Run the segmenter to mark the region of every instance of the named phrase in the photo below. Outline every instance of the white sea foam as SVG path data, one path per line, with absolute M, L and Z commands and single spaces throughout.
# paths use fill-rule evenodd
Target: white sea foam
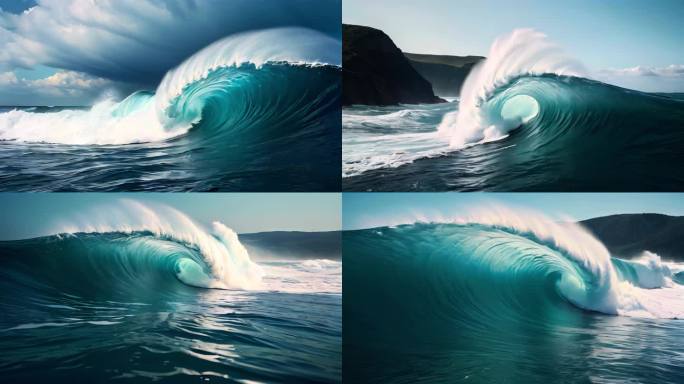
M 275 262 L 274 261 L 262 263 L 264 271 L 264 289 L 273 291 L 293 293 L 323 293 L 338 294 L 342 293 L 342 262 L 337 260 L 319 259 L 308 259 L 306 260 L 283 260 Z

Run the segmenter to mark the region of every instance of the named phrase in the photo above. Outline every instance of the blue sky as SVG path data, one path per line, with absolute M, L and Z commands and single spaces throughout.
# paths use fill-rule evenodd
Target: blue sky
M 20 13 L 25 10 L 37 4 L 35 0 L 0 0 L 0 8 L 5 11 L 13 13 Z
M 224 37 L 247 31 L 286 26 L 295 26 L 313 29 L 340 39 L 341 23 L 341 0 L 228 0 L 128 0 L 106 1 L 74 0 L 0 0 L 0 105 L 91 105 L 107 94 L 121 99 L 137 89 L 154 90 L 165 73 L 199 50 Z
M 70 217 L 75 217 L 89 211 L 106 209 L 115 205 L 122 198 L 135 200 L 144 204 L 162 204 L 176 208 L 200 224 L 208 225 L 217 219 L 239 233 L 244 233 L 279 230 L 314 231 L 340 230 L 341 221 L 341 198 L 340 194 L 324 193 L 232 193 L 228 194 L 210 193 L 37 193 L 2 193 L 0 197 L 0 209 L 3 213 L 0 219 L 0 240 L 25 238 L 51 234 L 56 225 L 69 224 Z
M 676 67 L 678 76 L 656 76 L 660 73 L 669 75 L 667 68 L 672 65 L 684 65 L 684 52 L 682 48 L 684 32 L 684 1 L 674 0 L 643 1 L 637 0 L 579 0 L 559 1 L 537 0 L 491 0 L 479 1 L 433 0 L 416 1 L 408 0 L 344 0 L 343 5 L 343 22 L 371 26 L 384 30 L 401 49 L 407 52 L 464 55 L 486 55 L 494 39 L 517 28 L 533 28 L 542 32 L 593 71 L 602 71 L 603 80 L 648 91 L 684 91 L 684 68 Z
M 380 226 L 413 221 L 418 218 L 432 218 L 441 217 L 452 218 L 467 210 L 490 205 L 503 205 L 510 208 L 519 208 L 536 211 L 558 220 L 570 218 L 577 220 L 622 213 L 659 213 L 677 216 L 684 215 L 684 194 L 670 193 L 345 193 L 343 197 L 343 229 L 355 229 Z

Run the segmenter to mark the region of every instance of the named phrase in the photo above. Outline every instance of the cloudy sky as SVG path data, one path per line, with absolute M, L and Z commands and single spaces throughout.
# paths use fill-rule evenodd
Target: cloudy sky
M 593 76 L 600 80 L 643 91 L 684 92 L 684 50 L 681 45 L 684 32 L 684 0 L 573 0 L 561 1 L 539 0 L 484 0 L 480 1 L 460 0 L 343 0 L 343 19 L 345 23 L 365 25 L 383 29 L 405 52 L 464 55 L 486 55 L 494 39 L 517 28 L 533 28 L 542 32 L 593 71 Z
M 283 26 L 305 26 L 339 38 L 340 33 L 341 5 L 339 0 L 229 0 L 0 0 L 0 105 L 90 105 L 98 99 L 110 95 L 124 96 L 136 89 L 154 89 L 166 71 L 172 68 L 203 47 L 223 37 L 243 31 Z

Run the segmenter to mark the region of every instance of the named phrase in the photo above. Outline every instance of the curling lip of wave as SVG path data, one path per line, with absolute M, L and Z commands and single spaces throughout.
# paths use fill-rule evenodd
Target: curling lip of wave
M 157 90 L 157 112 L 162 113 L 169 105 L 171 100 L 181 94 L 185 86 L 209 76 L 210 72 L 223 67 L 238 67 L 245 64 L 252 64 L 259 68 L 268 63 L 287 63 L 291 65 L 320 65 L 341 66 L 341 45 L 339 41 L 322 33 L 307 29 L 288 27 L 241 33 L 230 36 L 213 43 L 192 56 L 176 68 L 166 73 Z
M 564 272 L 557 284 L 558 293 L 577 307 L 607 314 L 635 317 L 656 318 L 684 318 L 684 308 L 680 305 L 684 295 L 682 287 L 671 281 L 674 274 L 684 271 L 684 266 L 662 262 L 658 256 L 646 251 L 641 258 L 633 260 L 622 260 L 612 258 L 604 245 L 580 225 L 570 222 L 559 223 L 540 214 L 509 209 L 501 206 L 493 206 L 483 210 L 473 210 L 471 214 L 452 219 L 422 220 L 412 222 L 442 223 L 459 226 L 482 225 L 491 229 L 498 229 L 515 237 L 522 236 L 542 246 L 557 250 L 563 258 L 561 264 L 571 263 L 572 268 L 560 267 Z M 399 225 L 409 225 L 407 220 Z
M 486 59 L 473 68 L 462 87 L 458 111 L 446 115 L 439 127 L 440 135 L 449 140 L 451 146 L 457 149 L 470 145 L 504 138 L 509 131 L 518 127 L 523 121 L 516 119 L 509 120 L 490 115 L 484 105 L 493 92 L 509 83 L 516 78 L 528 75 L 554 74 L 564 76 L 586 77 L 586 72 L 581 64 L 567 56 L 542 33 L 529 29 L 516 29 L 508 35 L 498 38 L 492 45 Z
M 100 144 L 124 144 L 159 141 L 182 135 L 202 118 L 202 101 L 186 109 L 182 106 L 174 108 L 173 104 L 191 85 L 216 76 L 234 76 L 234 72 L 222 73 L 221 68 L 236 69 L 252 66 L 257 72 L 267 65 L 316 66 L 339 67 L 341 62 L 341 42 L 320 32 L 298 27 L 286 27 L 241 33 L 224 38 L 204 48 L 167 73 L 154 93 L 140 92 L 133 93 L 121 102 L 107 100 L 97 103 L 89 111 L 65 110 L 54 113 L 38 113 L 16 110 L 0 114 L 0 139 L 80 145 Z
M 210 279 L 199 278 L 189 281 L 182 276 L 178 277 L 186 283 L 200 287 L 228 289 L 232 288 L 247 289 L 260 289 L 263 275 L 262 268 L 251 260 L 244 246 L 239 242 L 237 234 L 232 230 L 219 222 L 213 222 L 212 233 L 207 232 L 184 214 L 169 207 L 152 208 L 136 201 L 123 199 L 120 203 L 105 212 L 93 211 L 73 221 L 69 224 L 59 226 L 55 232 L 66 236 L 81 233 L 126 233 L 149 232 L 161 238 L 168 238 L 181 243 L 191 245 L 196 248 L 211 272 Z

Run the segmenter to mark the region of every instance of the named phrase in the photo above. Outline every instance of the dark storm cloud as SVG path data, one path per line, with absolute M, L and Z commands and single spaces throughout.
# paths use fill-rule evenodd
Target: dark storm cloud
M 0 73 L 20 67 L 46 66 L 83 73 L 96 77 L 119 81 L 155 85 L 164 73 L 201 48 L 222 37 L 247 30 L 294 25 L 315 29 L 334 36 L 340 36 L 341 4 L 339 0 L 135 0 L 38 0 L 37 5 L 17 14 L 5 11 L 0 14 Z

